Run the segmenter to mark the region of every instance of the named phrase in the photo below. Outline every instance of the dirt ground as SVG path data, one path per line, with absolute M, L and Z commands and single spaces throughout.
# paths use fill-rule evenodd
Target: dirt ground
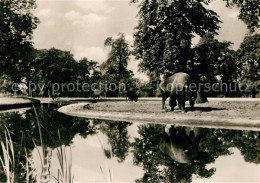
M 31 101 L 26 99 L 19 98 L 7 97 L 0 97 L 0 105 L 16 104 L 31 103 Z
M 145 115 L 149 114 L 153 114 L 161 116 L 179 116 L 183 117 L 188 116 L 188 117 L 195 116 L 193 117 L 203 118 L 203 116 L 207 117 L 211 116 L 215 118 L 225 118 L 230 119 L 235 118 L 254 120 L 260 120 L 260 101 L 226 101 L 220 100 L 222 101 L 210 101 L 206 103 L 200 104 L 195 104 L 195 107 L 192 109 L 187 102 L 186 105 L 187 113 L 182 113 L 177 106 L 173 112 L 169 111 L 165 112 L 162 108 L 161 101 L 138 101 L 137 103 L 133 102 L 118 101 L 116 102 L 101 102 L 95 103 L 90 105 L 89 109 L 93 111 L 112 112 L 123 112 L 136 114 L 136 113 L 140 114 L 141 113 Z

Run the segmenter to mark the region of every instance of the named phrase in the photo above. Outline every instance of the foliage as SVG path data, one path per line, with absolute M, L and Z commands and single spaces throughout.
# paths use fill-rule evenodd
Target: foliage
M 238 70 L 238 78 L 240 82 L 241 83 L 245 84 L 246 82 L 247 89 L 251 89 L 252 97 L 255 98 L 257 91 L 258 87 L 256 86 L 260 84 L 260 35 L 258 34 L 253 34 L 255 35 L 250 35 L 246 36 L 241 44 L 239 49 L 237 50 L 236 55 Z
M 231 145 L 225 141 L 225 136 L 231 132 L 227 131 L 218 130 L 210 129 L 201 129 L 202 132 L 196 137 L 192 137 L 186 134 L 186 127 L 172 127 L 176 132 L 178 139 L 178 143 L 182 144 L 184 149 L 188 150 L 188 155 L 192 157 L 191 162 L 185 164 L 179 163 L 170 158 L 170 156 L 164 154 L 160 151 L 159 146 L 161 144 L 164 137 L 164 125 L 140 125 L 138 132 L 140 134 L 140 138 L 135 138 L 135 142 L 133 144 L 134 164 L 138 165 L 142 165 L 143 169 L 145 172 L 142 178 L 137 180 L 137 182 L 191 182 L 193 174 L 197 175 L 201 177 L 208 178 L 214 174 L 215 170 L 214 168 L 208 169 L 206 167 L 207 164 L 214 162 L 217 157 L 224 155 L 230 154 L 228 149 Z
M 240 47 L 237 52 L 238 71 L 240 78 L 240 80 L 246 82 L 250 82 L 254 84 L 260 80 L 260 34 L 253 34 L 255 35 L 246 36 L 240 46 Z
M 0 76 L 4 74 L 10 77 L 12 81 L 20 82 L 25 75 L 24 73 L 28 73 L 28 69 L 27 64 L 32 60 L 33 46 L 31 39 L 32 39 L 33 30 L 37 27 L 38 19 L 32 15 L 31 10 L 36 8 L 35 0 L 26 0 L 21 1 L 7 0 L 1 0 L 0 3 L 0 58 Z
M 43 96 L 50 96 L 51 91 L 52 87 L 52 84 L 59 84 L 60 87 L 63 84 L 74 83 L 72 82 L 76 81 L 77 76 L 75 70 L 76 72 L 77 63 L 74 59 L 72 54 L 69 52 L 60 50 L 53 48 L 49 50 L 40 50 L 36 52 L 36 55 L 34 63 L 34 68 L 32 68 L 35 72 L 32 74 L 38 76 L 39 81 L 35 83 L 40 83 L 44 86 L 43 91 Z
M 214 36 L 219 28 L 218 24 L 221 22 L 217 14 L 213 11 L 206 8 L 205 4 L 209 4 L 212 0 L 202 0 L 196 1 L 190 0 L 184 1 L 172 0 L 174 1 L 164 0 L 159 1 L 155 0 L 131 0 L 132 4 L 138 2 L 140 10 L 138 14 L 139 20 L 138 25 L 134 34 L 135 41 L 134 46 L 134 56 L 142 61 L 139 66 L 140 70 L 154 76 L 153 78 L 159 78 L 160 75 L 167 77 L 177 72 L 186 72 L 195 76 L 198 68 L 201 75 L 211 75 L 206 79 L 213 80 L 212 75 L 216 73 L 223 75 L 223 80 L 230 82 L 236 78 L 235 70 L 236 66 L 233 59 L 234 51 L 229 48 L 231 44 L 230 42 L 220 42 L 214 39 L 210 35 Z M 251 0 L 225 0 L 227 7 L 232 7 L 236 6 L 240 8 L 240 15 L 237 17 L 246 23 L 250 32 L 254 32 L 256 28 L 259 28 L 259 1 Z M 195 34 L 208 39 L 207 44 L 200 45 L 193 49 L 191 41 Z M 210 55 L 202 55 L 205 53 L 210 53 Z M 213 69 L 215 65 L 216 70 Z
M 260 2 L 257 0 L 223 0 L 227 2 L 227 5 L 228 7 L 232 7 L 236 6 L 240 8 L 240 12 L 238 18 L 242 20 L 247 26 L 250 32 L 252 33 L 256 30 L 255 29 L 260 27 L 259 21 L 260 11 Z
M 107 96 L 116 96 L 118 95 L 120 90 L 119 85 L 119 83 L 125 83 L 130 82 L 133 76 L 133 72 L 127 69 L 128 63 L 130 59 L 130 52 L 129 45 L 126 40 L 124 34 L 120 33 L 119 33 L 117 38 L 108 37 L 105 41 L 104 45 L 107 46 L 111 47 L 111 50 L 109 54 L 109 57 L 106 62 L 104 62 L 101 66 L 101 70 L 103 70 L 103 74 L 102 79 L 105 83 L 109 85 L 113 83 L 117 85 L 119 87 L 115 88 L 110 88 L 115 91 L 109 91 L 107 92 Z
M 25 114 L 21 113 L 12 113 L 0 114 L 0 141 L 5 138 L 3 127 L 5 127 L 9 129 L 11 137 L 13 143 L 14 155 L 14 162 L 16 166 L 14 170 L 15 177 L 15 181 L 23 181 L 27 178 L 32 182 L 36 181 L 32 174 L 28 174 L 33 170 L 31 164 L 27 164 L 32 155 L 32 152 L 35 146 L 39 146 L 44 147 L 42 153 L 42 157 L 44 158 L 47 149 L 53 149 L 64 145 L 66 146 L 71 144 L 72 140 L 76 134 L 78 134 L 84 137 L 95 133 L 95 130 L 93 126 L 91 126 L 89 121 L 85 119 L 69 117 L 61 114 L 56 110 L 57 106 L 41 105 L 43 106 L 36 107 L 36 113 L 32 110 L 25 111 Z M 2 167 L 0 167 L 0 181 L 5 180 L 2 175 Z M 38 127 L 40 127 L 41 132 L 39 133 Z M 2 152 L 0 150 L 0 157 Z
M 76 82 L 80 83 L 82 85 L 85 83 L 89 85 L 89 88 L 83 89 L 86 91 L 75 91 L 73 94 L 73 96 L 79 96 L 88 97 L 93 92 L 91 86 L 92 84 L 97 83 L 101 80 L 101 72 L 100 74 L 98 63 L 94 61 L 90 60 L 90 61 L 86 58 L 81 58 L 77 64 L 76 68 L 74 71 L 77 76 Z
M 60 155 L 65 153 L 64 146 L 70 145 L 76 134 L 86 137 L 101 132 L 106 135 L 111 146 L 111 150 L 105 150 L 106 158 L 117 157 L 118 162 L 123 163 L 129 153 L 133 152 L 133 163 L 143 168 L 145 174 L 136 182 L 191 182 L 193 175 L 206 178 L 210 178 L 215 173 L 215 168 L 208 169 L 207 165 L 214 162 L 219 156 L 231 155 L 230 148 L 233 147 L 239 149 L 246 162 L 259 164 L 260 154 L 259 143 L 260 132 L 219 129 L 200 129 L 196 135 L 189 132 L 187 127 L 177 126 L 170 127 L 175 131 L 175 139 L 183 148 L 191 158 L 189 163 L 179 163 L 175 161 L 169 156 L 161 152 L 160 145 L 165 139 L 165 125 L 155 124 L 138 124 L 138 134 L 131 144 L 128 127 L 133 124 L 125 122 L 111 122 L 100 120 L 93 120 L 93 122 L 82 118 L 76 118 L 62 115 L 55 109 L 59 106 L 49 105 L 43 105 L 36 108 L 41 131 L 42 140 L 40 140 L 40 136 L 36 121 L 38 120 L 33 110 L 30 110 L 24 113 L 8 113 L 0 114 L 0 141 L 7 139 L 4 129 L 6 125 L 10 132 L 10 139 L 12 139 L 14 160 L 16 166 L 14 171 L 15 175 L 15 180 L 24 181 L 26 176 L 26 162 L 31 156 L 31 151 L 35 148 L 34 141 L 37 146 L 44 146 L 52 149 L 60 147 L 58 151 L 60 160 L 61 170 L 66 176 L 66 165 L 68 174 L 71 166 L 67 157 L 67 165 L 61 163 L 65 161 L 66 156 Z M 0 181 L 7 180 L 2 176 L 3 167 L 0 167 Z M 30 182 L 35 181 L 33 177 L 30 177 Z M 0 155 L 2 158 L 2 151 L 0 151 Z M 32 166 L 28 168 L 32 171 Z
M 123 122 L 116 122 L 112 121 L 114 122 L 108 122 L 103 125 L 101 125 L 100 129 L 103 133 L 107 135 L 110 146 L 111 144 L 112 150 L 112 155 L 111 153 L 110 155 L 108 150 L 105 150 L 107 157 L 115 156 L 118 158 L 118 162 L 123 162 L 128 154 L 129 149 L 130 145 L 128 131 L 127 132 L 127 127 L 131 125 L 131 123 Z
M 217 75 L 221 76 L 222 80 L 225 82 L 230 82 L 235 80 L 236 78 L 236 66 L 234 57 L 235 53 L 236 52 L 229 47 L 233 44 L 230 42 L 226 42 L 228 41 L 221 42 L 214 38 L 214 35 L 207 33 L 206 35 L 201 38 L 199 42 L 194 49 L 194 62 L 192 66 L 191 65 L 193 72 L 196 72 L 200 79 L 205 78 L 209 81 L 213 83 L 215 82 L 215 76 Z
M 153 73 L 156 75 L 162 74 L 168 76 L 178 71 L 189 71 L 188 60 L 191 60 L 191 40 L 194 36 L 194 33 L 203 36 L 206 32 L 210 32 L 216 35 L 216 30 L 220 27 L 217 25 L 220 21 L 216 13 L 205 8 L 202 3 L 203 1 L 194 1 L 190 0 L 184 1 L 178 1 L 176 0 L 172 1 L 164 0 L 160 1 L 154 0 L 148 1 L 144 0 L 139 3 L 140 10 L 138 15 L 139 19 L 138 26 L 136 27 L 136 31 L 134 35 L 135 41 L 134 47 L 135 47 L 134 53 L 137 59 L 141 59 L 140 67 L 141 71 Z

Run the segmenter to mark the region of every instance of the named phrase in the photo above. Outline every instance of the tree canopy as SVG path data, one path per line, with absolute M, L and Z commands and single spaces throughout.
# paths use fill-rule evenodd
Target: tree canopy
M 24 76 L 24 72 L 28 72 L 27 63 L 32 60 L 33 48 L 32 38 L 33 30 L 36 28 L 39 21 L 37 18 L 32 15 L 31 10 L 36 8 L 35 0 L 26 0 L 21 1 L 7 0 L 1 0 L 0 3 L 0 65 L 0 75 L 6 75 L 16 82 L 20 82 Z
M 117 96 L 119 93 L 120 88 L 119 87 L 119 83 L 123 83 L 125 84 L 131 81 L 133 76 L 133 72 L 132 71 L 127 69 L 128 64 L 130 59 L 130 54 L 131 54 L 129 46 L 125 38 L 125 34 L 119 33 L 117 38 L 108 37 L 105 41 L 104 44 L 106 47 L 110 47 L 111 49 L 109 53 L 108 59 L 101 65 L 101 69 L 103 70 L 103 76 L 102 80 L 108 85 L 112 83 L 117 85 L 117 88 L 111 88 L 114 90 L 113 92 L 109 91 L 107 92 L 107 96 Z
M 232 43 L 227 41 L 225 41 L 221 42 L 214 38 L 214 35 L 207 33 L 200 39 L 199 43 L 195 46 L 193 50 L 194 52 L 194 61 L 191 66 L 192 70 L 197 73 L 197 75 L 201 78 L 206 78 L 206 82 L 207 81 L 214 83 L 215 81 L 215 76 L 217 75 L 221 76 L 221 79 L 226 82 L 230 82 L 235 80 L 236 78 L 236 66 L 234 56 L 235 58 L 235 52 L 231 47 Z
M 239 48 L 237 52 L 237 59 L 240 76 L 241 80 L 248 81 L 254 83 L 259 82 L 260 78 L 260 34 L 253 34 L 255 35 L 250 35 L 245 37 Z
M 220 21 L 217 14 L 213 11 L 205 8 L 202 3 L 202 1 L 194 1 L 190 0 L 184 1 L 176 1 L 178 0 L 171 1 L 165 0 L 159 1 L 155 0 L 147 1 L 140 1 L 140 10 L 138 15 L 139 19 L 138 25 L 134 34 L 135 40 L 134 44 L 135 48 L 134 53 L 137 59 L 141 59 L 140 67 L 142 71 L 154 72 L 157 74 L 170 75 L 178 71 L 189 71 L 188 61 L 192 59 L 191 54 L 191 48 L 192 44 L 191 41 L 195 34 L 203 36 L 207 31 L 215 35 L 218 28 L 219 28 L 218 24 Z
M 210 3 L 210 0 L 201 0 L 197 1 L 189 0 L 159 0 L 132 0 L 133 3 L 138 2 L 140 10 L 138 14 L 139 21 L 134 34 L 135 41 L 134 44 L 134 53 L 137 59 L 142 60 L 139 66 L 141 71 L 155 75 L 161 75 L 168 76 L 174 73 L 183 71 L 188 73 L 192 72 L 191 66 L 194 64 L 192 43 L 191 41 L 195 34 L 202 37 L 207 33 L 211 33 L 212 35 L 216 35 L 219 28 L 219 23 L 221 22 L 217 13 L 209 9 L 207 9 L 205 5 Z M 252 32 L 259 27 L 259 1 L 251 0 L 225 0 L 228 7 L 232 7 L 236 6 L 240 8 L 240 13 L 238 18 L 246 23 L 250 32 Z M 226 42 L 218 45 L 222 45 L 223 49 L 231 44 Z

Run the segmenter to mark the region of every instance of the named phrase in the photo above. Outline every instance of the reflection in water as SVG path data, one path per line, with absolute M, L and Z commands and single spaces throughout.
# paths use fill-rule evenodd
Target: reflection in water
M 174 160 L 179 163 L 188 163 L 194 158 L 198 156 L 198 147 L 199 135 L 202 129 L 201 128 L 181 127 L 175 128 L 174 126 L 170 126 L 170 127 L 166 126 L 165 132 L 163 137 L 164 137 L 160 145 L 160 150 L 165 154 L 169 156 Z
M 102 147 L 103 153 L 107 159 L 116 159 L 118 163 L 126 164 L 127 157 L 133 157 L 133 164 L 137 166 L 141 166 L 143 170 L 143 176 L 135 181 L 140 182 L 191 182 L 194 175 L 203 178 L 209 178 L 216 172 L 215 168 L 208 168 L 208 165 L 215 162 L 218 157 L 233 154 L 230 150 L 233 147 L 239 149 L 245 161 L 250 163 L 259 164 L 260 160 L 260 132 L 218 129 L 213 129 L 197 128 L 156 124 L 134 124 L 126 122 L 112 122 L 101 120 L 91 120 L 67 116 L 57 112 L 57 106 L 53 105 L 43 105 L 36 108 L 36 116 L 34 110 L 29 110 L 24 113 L 6 113 L 0 114 L 0 141 L 5 140 L 4 130 L 6 126 L 9 129 L 14 146 L 15 162 L 15 180 L 20 181 L 25 180 L 27 175 L 31 182 L 36 182 L 37 178 L 32 174 L 27 174 L 35 169 L 34 165 L 30 163 L 29 172 L 26 168 L 26 164 L 32 159 L 32 154 L 36 146 L 41 146 L 45 155 L 42 160 L 53 161 L 52 158 L 54 149 L 63 145 L 67 146 L 75 144 L 75 136 L 79 136 L 87 140 L 91 136 L 101 134 L 107 137 L 108 145 Z M 0 181 L 5 181 L 6 179 L 1 165 L 0 174 Z M 40 174 L 46 173 L 54 175 L 49 166 Z M 77 152 L 77 154 L 83 153 L 87 160 L 88 153 L 84 152 Z M 132 126 L 138 134 L 133 135 Z M 37 117 L 40 124 L 40 134 Z M 89 153 L 93 150 L 89 147 L 88 151 Z M 0 150 L 0 157 L 4 153 Z

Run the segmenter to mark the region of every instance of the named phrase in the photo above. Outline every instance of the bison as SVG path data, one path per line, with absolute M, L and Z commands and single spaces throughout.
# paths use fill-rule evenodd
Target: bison
M 138 94 L 137 96 L 136 91 L 132 90 L 130 90 L 126 92 L 126 102 L 129 101 L 133 101 L 137 102 L 138 100 Z
M 93 92 L 92 96 L 95 101 L 96 97 L 98 99 L 101 97 L 102 93 L 102 91 L 100 90 L 93 90 Z
M 161 92 L 162 96 L 162 109 L 166 109 L 165 101 L 166 101 L 169 96 L 170 98 L 169 104 L 171 108 L 171 111 L 173 111 L 175 106 L 176 106 L 178 101 L 179 108 L 183 111 L 185 111 L 185 103 L 188 99 L 191 107 L 193 107 L 195 103 L 195 101 L 197 97 L 197 92 L 196 85 L 192 79 L 191 78 L 189 74 L 182 72 L 180 72 L 175 74 L 161 82 L 159 88 Z M 190 87 L 191 84 L 195 84 L 194 88 Z

